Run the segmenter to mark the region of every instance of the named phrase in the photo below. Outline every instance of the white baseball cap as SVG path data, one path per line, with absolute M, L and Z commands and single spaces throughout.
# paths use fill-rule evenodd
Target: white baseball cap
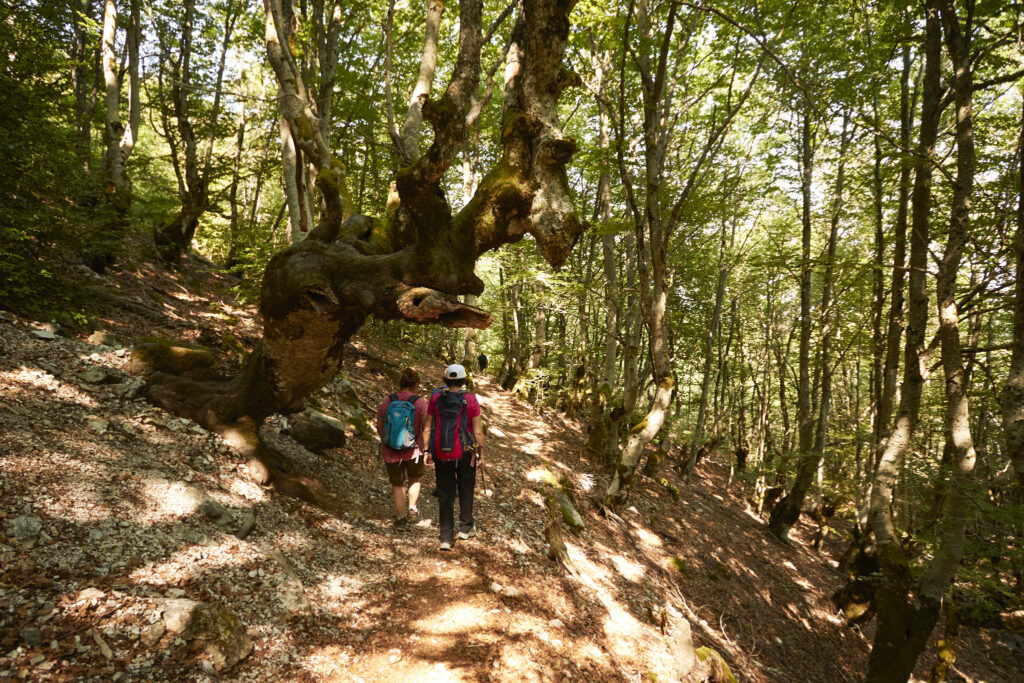
M 466 378 L 466 371 L 464 366 L 460 364 L 452 364 L 445 369 L 444 376 L 447 379 L 462 379 Z

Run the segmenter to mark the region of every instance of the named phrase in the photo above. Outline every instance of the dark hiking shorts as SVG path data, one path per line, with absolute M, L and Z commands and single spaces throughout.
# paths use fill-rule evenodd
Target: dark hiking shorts
M 394 486 L 402 486 L 405 482 L 407 475 L 410 480 L 422 478 L 425 468 L 422 455 L 417 461 L 410 460 L 393 463 L 385 463 L 390 483 Z

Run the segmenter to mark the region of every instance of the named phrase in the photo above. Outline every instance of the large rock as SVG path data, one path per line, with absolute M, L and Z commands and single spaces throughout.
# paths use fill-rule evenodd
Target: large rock
M 721 654 L 708 647 L 700 647 L 695 652 L 699 667 L 698 680 L 710 683 L 737 683 L 736 679 Z
M 307 408 L 302 412 L 293 414 L 288 416 L 289 427 L 288 432 L 292 437 L 310 451 L 321 453 L 331 448 L 339 448 L 344 446 L 346 442 L 345 424 L 340 421 L 311 408 Z
M 182 344 L 165 339 L 147 338 L 132 350 L 131 372 L 144 373 L 159 371 L 179 375 L 203 378 L 211 375 L 216 360 L 210 350 L 202 347 Z
M 234 522 L 233 516 L 229 510 L 216 501 L 211 498 L 206 498 L 199 506 L 198 511 L 209 519 L 215 522 L 218 526 L 225 527 L 232 526 Z
M 574 532 L 580 532 L 585 526 L 584 520 L 574 505 L 571 499 L 562 491 L 560 490 L 555 492 L 555 498 L 562 516 L 563 522 Z
M 681 616 L 674 615 L 671 611 L 666 611 L 666 618 L 667 626 L 664 635 L 670 656 L 671 666 L 677 680 L 686 680 L 697 664 L 697 658 L 692 640 L 691 628 L 688 621 Z
M 116 384 L 122 382 L 124 378 L 120 373 L 113 369 L 105 366 L 92 366 L 78 373 L 78 377 L 83 381 L 90 384 Z
M 166 630 L 187 640 L 195 640 L 200 646 L 206 659 L 212 664 L 214 671 L 220 674 L 226 672 L 252 652 L 253 644 L 240 620 L 230 609 L 220 603 L 201 603 L 185 599 L 171 599 L 163 602 L 163 617 Z
M 353 429 L 357 437 L 368 440 L 374 438 L 356 390 L 347 379 L 341 379 L 335 383 L 335 393 L 342 421 L 349 427 Z
M 117 338 L 112 332 L 105 330 L 97 330 L 87 337 L 87 343 L 94 345 L 110 346 L 111 347 L 117 343 Z
M 43 524 L 41 519 L 34 515 L 23 515 L 13 519 L 9 523 L 9 533 L 15 537 L 20 543 L 33 543 L 38 539 L 43 528 Z

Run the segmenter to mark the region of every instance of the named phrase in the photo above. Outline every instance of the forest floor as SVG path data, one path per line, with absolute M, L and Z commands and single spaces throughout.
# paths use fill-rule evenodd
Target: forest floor
M 143 379 L 133 374 L 130 348 L 146 335 L 193 341 L 215 348 L 226 372 L 260 339 L 254 306 L 232 304 L 231 280 L 197 259 L 189 259 L 184 278 L 152 265 L 86 278 L 113 294 L 110 313 L 95 322 L 112 336 L 66 333 L 0 310 L 0 520 L 7 535 L 0 544 L 0 679 L 51 680 L 463 681 L 671 681 L 676 627 L 664 629 L 664 615 L 689 621 L 694 644 L 719 651 L 740 681 L 857 681 L 864 675 L 872 628 L 846 627 L 828 597 L 843 580 L 834 559 L 844 542 L 832 533 L 820 555 L 808 545 L 815 526 L 802 519 L 790 547 L 773 540 L 722 463 L 705 462 L 687 484 L 665 465 L 658 481 L 639 476 L 631 504 L 616 520 L 600 516 L 592 502 L 607 484 L 606 468 L 589 458 L 582 425 L 552 412 L 541 414 L 482 377 L 476 383 L 489 433 L 485 475 L 477 482 L 477 535 L 443 554 L 438 547 L 432 470 L 424 480 L 419 523 L 404 531 L 393 527 L 389 489 L 375 443 L 352 436 L 345 447 L 316 456 L 278 434 L 297 471 L 318 480 L 344 503 L 338 516 L 255 484 L 242 460 L 218 436 L 151 405 L 137 393 Z M 425 379 L 439 376 L 442 362 L 395 341 L 382 342 L 369 330 L 348 349 L 341 379 L 354 387 L 368 415 L 389 391 L 402 367 L 411 363 Z M 1024 637 L 1009 632 L 963 627 L 952 681 L 1022 681 Z M 223 605 L 243 627 L 242 660 L 221 672 L 212 651 L 171 622 L 189 600 Z M 543 498 L 551 476 L 567 481 L 587 527 L 579 535 L 565 534 L 571 571 L 548 559 Z M 933 647 L 921 658 L 916 680 L 925 680 L 935 655 Z M 320 406 L 330 414 L 336 383 L 319 395 Z M 243 540 L 232 532 L 252 515 L 256 526 Z

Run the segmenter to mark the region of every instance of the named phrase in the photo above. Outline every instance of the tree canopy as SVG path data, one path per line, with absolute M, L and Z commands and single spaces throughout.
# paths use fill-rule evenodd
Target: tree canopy
M 585 423 L 591 451 L 608 473 L 598 504 L 611 516 L 628 503 L 634 479 L 670 466 L 687 475 L 705 458 L 725 458 L 770 532 L 783 541 L 803 512 L 827 529 L 834 514 L 850 529 L 850 584 L 837 589 L 837 602 L 852 621 L 879 618 L 867 681 L 907 681 L 943 606 L 970 591 L 986 606 L 1020 605 L 1024 588 L 1021 504 L 1024 487 L 1024 62 L 1021 6 L 998 2 L 832 3 L 547 0 L 382 2 L 264 0 L 262 8 L 237 0 L 77 0 L 0 4 L 0 119 L 5 133 L 0 165 L 0 296 L 11 309 L 87 326 L 91 293 L 79 283 L 83 267 L 102 272 L 139 252 L 181 269 L 192 251 L 239 275 L 239 295 L 259 301 L 264 337 L 231 378 L 155 372 L 145 387 L 151 401 L 214 430 L 243 433 L 239 446 L 260 457 L 259 425 L 270 415 L 295 413 L 337 373 L 347 344 L 365 325 L 406 337 L 452 361 L 486 353 L 498 382 L 541 410 L 559 410 Z

